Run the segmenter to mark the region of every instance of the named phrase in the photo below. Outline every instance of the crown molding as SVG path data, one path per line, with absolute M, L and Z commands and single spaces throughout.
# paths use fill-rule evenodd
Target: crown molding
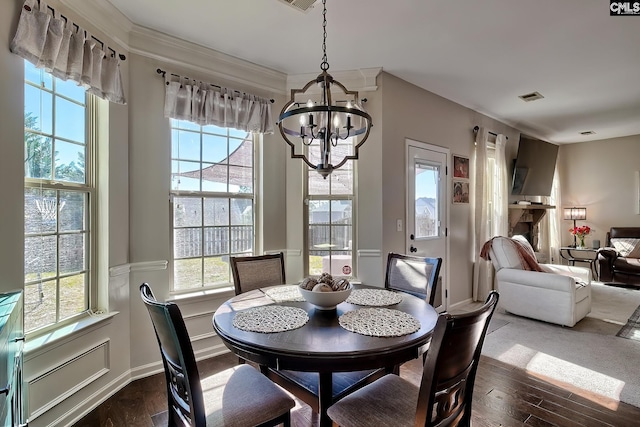
M 107 36 L 121 47 L 128 51 L 129 49 L 129 34 L 134 24 L 121 12 L 108 1 L 100 0 L 57 0 L 62 5 L 71 10 L 80 18 L 87 22 L 84 27 L 88 24 Z M 54 4 L 55 0 L 49 0 L 49 4 Z
M 169 66 L 173 65 L 177 67 L 223 80 L 222 84 L 241 90 L 248 88 L 257 90 L 261 96 L 288 95 L 291 89 L 301 87 L 309 81 L 316 78 L 318 73 L 290 75 L 244 60 L 222 53 L 206 47 L 135 24 L 109 2 L 102 0 L 48 0 L 54 8 L 58 3 L 73 11 L 83 22 L 85 27 L 93 27 L 129 52 L 161 62 Z M 331 72 L 334 78 L 350 89 L 364 92 L 377 90 L 376 77 L 382 72 L 382 67 Z
M 374 68 L 368 68 L 346 71 L 329 72 L 333 78 L 343 84 L 350 90 L 354 90 L 366 92 L 376 91 L 378 87 L 376 82 L 377 76 L 382 72 L 382 67 L 376 67 Z M 300 88 L 310 81 L 316 79 L 320 73 L 320 71 L 317 73 L 310 73 L 287 76 L 287 94 L 292 89 Z
M 130 52 L 169 64 L 188 68 L 223 80 L 231 85 L 236 84 L 244 87 L 248 86 L 259 90 L 282 95 L 286 94 L 286 74 L 243 60 L 234 57 L 163 33 L 140 26 L 134 25 L 130 34 Z M 238 87 L 234 89 L 243 89 Z

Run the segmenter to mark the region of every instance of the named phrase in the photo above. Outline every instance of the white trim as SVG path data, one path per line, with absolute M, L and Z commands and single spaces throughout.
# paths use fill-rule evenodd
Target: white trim
M 334 79 L 346 86 L 350 90 L 356 90 L 360 92 L 375 91 L 378 89 L 376 78 L 383 69 L 380 67 L 343 71 L 333 71 L 330 73 Z M 320 70 L 316 73 L 309 73 L 287 76 L 286 81 L 286 87 L 287 91 L 293 89 L 302 87 L 311 80 L 315 80 L 320 72 Z M 313 92 L 313 88 L 309 89 Z
M 117 266 L 116 266 L 109 268 L 109 276 L 112 277 L 116 277 L 122 275 L 126 275 L 130 273 L 131 271 L 131 265 L 129 264 L 125 264 Z
M 259 90 L 261 95 L 268 93 L 273 93 L 282 95 L 286 94 L 286 74 L 246 61 L 242 60 L 202 46 L 140 26 L 134 25 L 130 33 L 130 52 L 182 68 L 187 68 L 206 75 L 225 80 L 222 84 L 233 83 L 243 86 L 233 88 L 240 89 L 247 87 Z M 173 57 L 166 56 L 167 52 L 172 52 Z
M 215 312 L 215 310 L 210 310 L 208 311 L 195 313 L 187 315 L 183 315 L 183 320 L 185 321 L 202 317 L 208 317 L 212 316 Z
M 89 413 L 132 382 L 164 371 L 161 360 L 128 370 L 95 392 L 54 421 L 51 425 L 73 425 Z M 219 356 L 231 352 L 222 344 L 219 344 L 194 352 L 197 361 Z M 65 417 L 78 412 L 71 420 L 66 420 Z
M 282 251 L 286 257 L 301 257 L 302 255 L 302 250 L 288 249 Z
M 168 260 L 158 260 L 156 261 L 152 261 L 133 263 L 129 264 L 131 272 L 140 271 L 151 271 L 166 270 L 168 265 Z
M 464 306 L 469 305 L 473 303 L 473 299 L 471 298 L 469 298 L 462 301 L 456 303 L 449 306 L 448 311 L 452 311 Z
M 96 29 L 124 48 L 128 50 L 129 46 L 128 40 L 133 24 L 127 17 L 108 1 L 98 0 L 59 0 L 66 8 L 71 10 L 75 16 L 79 17 L 91 24 Z M 108 46 L 111 43 L 106 42 Z M 109 47 L 115 48 L 114 45 Z M 118 52 L 123 54 L 126 52 Z M 65 11 L 65 14 L 69 13 Z
M 381 255 L 381 251 L 377 249 L 359 249 L 361 250 L 357 250 L 357 256 L 360 257 L 380 257 Z
M 168 260 L 157 260 L 155 261 L 150 261 L 133 263 L 125 264 L 120 265 L 109 268 L 109 277 L 115 277 L 137 271 L 155 271 L 166 270 L 168 266 Z
M 60 346 L 66 345 L 71 341 L 105 326 L 111 323 L 113 317 L 115 317 L 120 312 L 114 311 L 106 314 L 100 314 L 88 315 L 84 317 L 76 322 L 60 327 L 48 333 L 37 336 L 32 338 L 28 336 L 25 345 L 25 361 L 41 356 L 43 353 L 48 352 Z
M 55 420 L 51 425 L 73 425 L 81 419 L 131 382 L 130 375 L 131 371 L 125 371 L 125 372 L 95 392 Z M 69 422 L 65 421 L 65 417 L 76 412 L 80 413 Z M 31 417 L 28 421 L 32 421 Z
M 192 343 L 203 340 L 217 337 L 218 335 L 214 332 L 208 332 L 210 333 L 206 333 L 198 335 L 191 335 L 190 339 Z
M 416 140 L 409 138 L 405 138 L 405 161 L 409 158 L 410 147 L 414 147 L 431 151 L 445 155 L 445 161 L 444 165 L 447 172 L 445 175 L 445 185 L 446 193 L 442 205 L 445 211 L 446 225 L 446 233 L 443 237 L 445 242 L 445 252 L 441 269 L 441 273 L 443 276 L 443 284 L 442 307 L 445 310 L 450 310 L 449 302 L 451 297 L 451 261 L 451 209 L 452 181 L 453 173 L 450 167 L 452 156 L 451 149 L 446 147 L 436 145 Z M 407 205 L 405 207 L 405 249 L 408 250 L 408 246 L 409 237 L 407 231 L 409 227 L 408 215 L 413 208 L 412 203 L 405 195 Z M 407 163 L 405 173 L 405 192 L 409 192 L 409 178 L 408 169 L 409 165 Z
M 109 361 L 110 351 L 110 339 L 106 339 L 101 342 L 67 359 L 63 362 L 50 369 L 35 376 L 34 378 L 27 380 L 28 386 L 31 387 L 37 382 L 72 364 L 75 361 L 101 348 L 105 357 L 104 366 L 95 373 L 79 382 L 74 386 L 70 388 L 63 393 L 58 395 L 53 399 L 29 414 L 29 420 L 31 421 L 37 418 L 51 409 L 61 403 L 74 394 L 106 374 L 110 371 L 110 365 Z

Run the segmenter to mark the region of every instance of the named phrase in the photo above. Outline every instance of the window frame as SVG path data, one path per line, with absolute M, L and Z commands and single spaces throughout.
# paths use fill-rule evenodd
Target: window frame
M 256 193 L 257 181 L 256 159 L 258 142 L 258 133 L 247 132 L 247 136 L 239 146 L 247 139 L 251 140 L 252 147 L 251 151 L 252 155 L 251 169 L 252 173 L 252 189 L 251 193 L 212 191 L 202 191 L 202 178 L 200 176 L 199 191 L 191 190 L 175 190 L 172 183 L 169 192 L 170 247 L 171 257 L 169 265 L 169 282 L 170 286 L 169 293 L 173 295 L 187 294 L 195 292 L 218 290 L 225 290 L 233 287 L 230 262 L 227 266 L 228 281 L 205 286 L 205 280 L 206 272 L 204 268 L 204 263 L 207 258 L 227 257 L 256 254 L 256 247 L 258 230 L 257 211 L 257 197 Z M 251 253 L 233 252 L 230 240 L 227 254 L 205 255 L 203 248 L 204 238 L 201 239 L 201 250 L 199 256 L 179 258 L 175 256 L 175 202 L 175 198 L 192 198 L 200 200 L 202 209 L 200 213 L 201 221 L 199 226 L 182 226 L 177 228 L 198 228 L 202 230 L 207 228 L 204 222 L 204 200 L 213 198 L 230 200 L 235 199 L 251 200 L 252 212 L 252 225 L 251 242 L 252 249 Z M 200 286 L 176 289 L 176 260 L 201 259 Z M 174 145 L 173 136 L 173 130 L 186 130 L 199 134 L 200 165 L 203 171 L 205 164 L 212 163 L 203 161 L 203 134 L 211 135 L 211 132 L 203 132 L 204 126 L 186 120 L 170 119 L 169 123 L 171 135 L 171 146 L 170 163 L 171 173 L 173 177 L 173 161 L 181 162 L 181 158 L 176 156 L 173 150 Z M 229 143 L 230 139 L 240 139 L 230 133 L 239 130 L 232 128 L 216 127 L 227 130 L 226 138 L 227 148 L 226 166 L 229 166 L 229 157 L 232 153 Z M 192 128 L 184 128 L 173 126 L 177 122 L 186 122 L 199 128 L 198 132 Z M 234 227 L 230 218 L 229 222 L 225 227 L 229 228 Z M 229 171 L 227 167 L 227 190 L 229 187 Z
M 303 167 L 304 174 L 303 181 L 303 211 L 304 219 L 303 223 L 304 229 L 303 245 L 304 273 L 305 277 L 313 276 L 310 272 L 310 246 L 309 237 L 311 224 L 310 223 L 310 201 L 328 201 L 330 205 L 332 201 L 350 200 L 352 209 L 350 225 L 351 229 L 351 274 L 347 275 L 342 274 L 335 277 L 344 277 L 352 280 L 357 278 L 356 274 L 357 270 L 357 210 L 357 160 L 349 160 L 344 166 L 351 165 L 352 180 L 351 185 L 352 190 L 350 194 L 331 194 L 331 184 L 329 184 L 330 194 L 310 194 L 309 184 L 309 177 L 311 173 L 320 176 L 314 169 L 305 165 Z M 328 253 L 337 252 L 343 252 L 345 249 L 339 249 L 327 248 Z M 355 137 L 350 137 L 352 148 L 356 143 Z M 327 225 L 332 228 L 334 226 L 330 217 Z M 308 157 L 310 146 L 304 146 Z M 333 179 L 333 173 L 326 179 Z M 341 168 L 336 171 L 343 170 Z
M 23 232 L 23 251 L 26 251 L 26 237 L 41 235 L 56 235 L 56 273 L 50 278 L 26 281 L 26 271 L 23 272 L 25 293 L 28 286 L 55 280 L 56 288 L 55 321 L 46 325 L 27 330 L 25 321 L 25 336 L 36 337 L 64 327 L 88 316 L 96 310 L 98 297 L 97 262 L 97 154 L 98 132 L 98 101 L 95 96 L 85 91 L 84 101 L 85 141 L 84 145 L 85 151 L 85 183 L 71 182 L 55 179 L 55 143 L 52 148 L 51 165 L 51 179 L 27 177 L 25 168 L 23 189 L 25 196 L 28 189 L 34 189 L 55 191 L 57 201 L 61 192 L 77 192 L 85 195 L 84 231 L 80 233 L 67 233 L 59 229 L 59 221 L 56 221 L 56 232 L 27 233 L 26 226 Z M 59 235 L 84 234 L 85 244 L 84 252 L 85 264 L 83 272 L 85 279 L 84 292 L 85 296 L 84 307 L 82 311 L 61 319 L 60 280 L 80 274 L 77 271 L 69 274 L 59 272 L 60 253 L 59 246 Z M 57 81 L 62 81 L 44 70 L 37 70 L 48 75 L 52 83 L 51 89 L 28 81 L 25 68 L 23 83 L 24 89 L 29 86 L 51 94 L 52 122 L 51 133 L 33 129 L 27 129 L 26 123 L 23 124 L 25 137 L 27 132 L 54 140 L 78 143 L 65 137 L 57 136 L 56 127 L 56 117 L 58 113 L 56 106 L 56 96 L 77 105 L 82 105 L 77 101 L 56 91 Z M 26 221 L 26 210 L 23 202 L 23 215 Z M 25 306 L 25 318 L 29 315 Z M 23 150 L 27 149 L 23 141 Z

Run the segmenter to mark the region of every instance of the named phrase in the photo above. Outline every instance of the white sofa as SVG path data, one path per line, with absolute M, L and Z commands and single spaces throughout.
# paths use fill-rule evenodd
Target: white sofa
M 518 315 L 565 326 L 572 327 L 591 311 L 591 274 L 588 268 L 571 266 L 544 264 L 537 264 L 544 272 L 527 270 L 522 258 L 517 249 L 515 239 L 521 242 L 533 254 L 533 250 L 527 241 L 521 236 L 514 236 L 514 239 L 506 237 L 497 237 L 492 240 L 489 255 L 495 269 L 497 286 L 500 296 L 500 306 L 508 312 Z

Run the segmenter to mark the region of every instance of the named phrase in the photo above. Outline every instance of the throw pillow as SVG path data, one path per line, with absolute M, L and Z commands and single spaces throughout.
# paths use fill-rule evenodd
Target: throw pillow
M 640 238 L 611 238 L 611 243 L 615 249 L 619 252 L 621 256 L 631 258 L 640 258 Z

